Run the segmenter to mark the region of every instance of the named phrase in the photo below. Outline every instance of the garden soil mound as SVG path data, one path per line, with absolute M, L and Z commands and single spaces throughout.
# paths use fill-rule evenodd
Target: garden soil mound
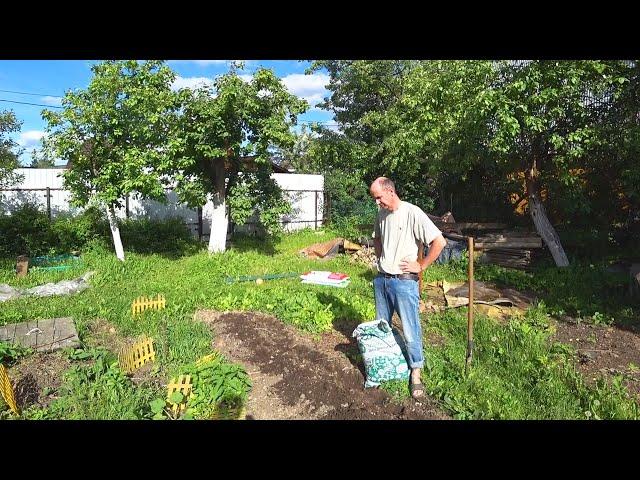
M 419 402 L 406 398 L 401 404 L 382 389 L 364 388 L 363 364 L 356 358 L 359 352 L 356 341 L 350 335 L 356 325 L 345 323 L 337 326 L 337 330 L 319 335 L 305 334 L 272 316 L 254 312 L 231 312 L 199 311 L 195 317 L 208 324 L 213 330 L 213 348 L 221 353 L 229 360 L 243 365 L 250 376 L 253 386 L 249 394 L 246 419 L 343 419 L 347 420 L 372 419 L 385 420 L 404 419 L 442 420 L 451 418 L 437 404 L 435 400 L 427 396 Z

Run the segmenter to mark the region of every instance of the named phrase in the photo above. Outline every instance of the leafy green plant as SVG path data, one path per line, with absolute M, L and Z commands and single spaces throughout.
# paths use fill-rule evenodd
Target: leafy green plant
M 13 256 L 22 254 L 33 255 L 47 254 L 53 243 L 53 236 L 49 227 L 49 220 L 46 213 L 36 204 L 27 202 L 17 209 L 10 215 L 0 215 L 0 256 Z
M 185 419 L 229 419 L 236 418 L 243 407 L 251 384 L 249 377 L 241 366 L 229 363 L 220 355 L 216 353 L 209 355 L 203 360 L 182 367 L 180 371 L 191 376 L 192 391 L 187 400 L 185 412 L 178 418 Z M 168 399 L 157 398 L 149 403 L 154 419 L 175 419 L 171 409 L 171 404 L 181 404 L 184 400 L 184 395 L 176 390 Z
M 220 355 L 215 355 L 211 360 L 203 362 L 199 365 L 195 364 L 185 368 L 185 372 L 191 374 L 193 385 L 192 393 L 187 402 L 187 411 L 191 413 L 194 418 L 229 418 L 229 414 L 234 412 L 236 416 L 244 405 L 251 386 L 250 378 L 241 366 L 229 363 Z
M 549 341 L 552 330 L 545 304 L 539 304 L 526 312 L 524 318 L 514 318 L 504 327 L 483 316 L 477 316 L 474 329 L 474 359 L 467 375 L 463 369 L 466 350 L 466 319 L 463 311 L 452 311 L 432 316 L 427 328 L 447 337 L 446 345 L 425 349 L 426 365 L 425 382 L 430 393 L 440 399 L 444 407 L 458 419 L 552 419 L 617 418 L 638 419 L 640 414 L 638 406 L 620 382 L 608 384 L 601 379 L 596 386 L 588 386 L 574 367 L 575 350 L 571 346 Z
M 142 419 L 149 418 L 150 414 L 147 407 L 149 399 L 157 393 L 154 389 L 147 386 L 134 386 L 129 378 L 118 368 L 117 363 L 109 352 L 102 350 L 92 351 L 88 357 L 74 350 L 71 355 L 85 360 L 92 356 L 95 360 L 87 365 L 73 365 L 64 375 L 64 383 L 59 389 L 59 397 L 52 402 L 46 411 L 38 410 L 29 410 L 26 414 L 28 419 L 32 413 L 36 418 L 59 419 Z
M 10 343 L 2 341 L 0 341 L 0 362 L 10 364 L 14 363 L 20 358 L 29 355 L 33 353 L 33 349 Z

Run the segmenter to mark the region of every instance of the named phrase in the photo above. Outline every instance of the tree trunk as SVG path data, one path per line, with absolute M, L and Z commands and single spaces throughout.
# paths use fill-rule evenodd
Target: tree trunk
M 125 258 L 122 244 L 119 230 L 116 217 L 115 212 L 112 205 L 106 205 L 106 211 L 109 222 L 110 227 L 117 258 L 124 263 Z
M 209 253 L 224 252 L 226 248 L 226 241 L 228 224 L 228 220 L 226 212 L 225 191 L 225 166 L 223 160 L 214 161 L 215 194 L 212 196 L 213 210 L 211 220 L 211 229 L 208 249 Z
M 569 266 L 569 262 L 556 231 L 548 218 L 540 197 L 539 186 L 536 180 L 537 174 L 534 161 L 534 167 L 526 174 L 526 183 L 529 206 L 530 213 L 537 231 L 550 251 L 557 266 L 562 267 Z

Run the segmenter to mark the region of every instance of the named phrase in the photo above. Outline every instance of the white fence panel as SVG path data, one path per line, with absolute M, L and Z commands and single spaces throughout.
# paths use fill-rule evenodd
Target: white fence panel
M 65 213 L 76 214 L 82 210 L 70 205 L 70 192 L 63 190 L 63 168 L 35 169 L 30 168 L 21 168 L 16 171 L 25 178 L 11 190 L 0 191 L 0 212 L 9 214 L 26 202 L 36 203 L 44 211 L 50 208 L 52 217 Z M 324 206 L 324 177 L 320 175 L 275 173 L 271 176 L 284 191 L 292 206 L 292 214 L 283 216 L 281 220 L 286 231 L 290 231 L 308 227 L 317 228 L 322 227 Z M 143 199 L 134 194 L 127 201 L 123 201 L 123 207 L 115 212 L 118 217 L 162 219 L 173 217 L 182 218 L 194 235 L 198 235 L 198 211 L 178 202 L 176 193 L 169 189 L 167 193 L 167 205 L 156 201 Z M 202 207 L 202 233 L 205 240 L 209 236 L 213 206 L 211 201 Z M 260 230 L 253 217 L 244 225 L 235 228 L 239 231 L 250 233 Z M 49 208 L 47 204 L 47 188 L 49 188 Z

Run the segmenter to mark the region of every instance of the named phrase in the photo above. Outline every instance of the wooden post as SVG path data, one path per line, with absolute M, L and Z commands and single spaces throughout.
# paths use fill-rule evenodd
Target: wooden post
M 198 237 L 199 241 L 202 241 L 203 233 L 203 216 L 202 207 L 198 207 L 197 210 L 198 222 L 197 226 L 198 230 Z
M 418 260 L 419 264 L 420 262 L 424 257 L 424 245 L 421 241 L 418 244 Z M 422 294 L 423 288 L 423 276 L 422 272 L 418 274 L 419 276 L 419 298 L 420 300 Z
M 315 199 L 315 227 L 316 231 L 318 227 L 317 222 L 318 224 L 318 191 L 314 191 Z
M 465 364 L 465 374 L 467 372 L 472 360 L 473 352 L 473 289 L 474 281 L 473 277 L 474 241 L 473 237 L 468 237 L 468 255 L 469 259 L 468 268 L 468 281 L 469 285 L 468 294 L 469 299 L 468 310 L 467 347 L 467 352 Z
M 323 192 L 323 196 L 325 203 L 325 212 L 323 216 L 323 225 L 327 225 L 330 224 L 331 218 L 331 198 L 328 190 Z
M 16 273 L 17 277 L 23 277 L 27 276 L 28 272 L 29 257 L 25 255 L 21 255 L 17 257 L 16 269 Z
M 47 208 L 47 212 L 49 220 L 51 221 L 52 217 L 51 210 L 51 200 L 50 187 L 46 187 L 46 192 Z
M 130 214 L 129 205 L 129 197 L 128 193 L 125 197 L 125 217 L 128 218 L 129 218 Z

